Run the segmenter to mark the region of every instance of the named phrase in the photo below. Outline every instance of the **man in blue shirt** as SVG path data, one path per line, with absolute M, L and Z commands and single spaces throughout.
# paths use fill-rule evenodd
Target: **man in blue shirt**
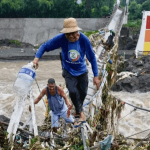
M 69 101 L 69 100 L 61 87 L 57 86 L 56 87 L 55 80 L 52 78 L 51 78 L 48 80 L 47 87 L 45 87 L 37 98 L 35 99 L 34 104 L 37 104 L 42 98 L 42 97 L 46 95 L 48 100 L 48 104 L 51 110 L 51 126 L 54 132 L 57 132 L 57 128 L 59 127 L 59 118 L 62 117 L 66 122 L 67 123 L 74 123 L 74 120 L 72 116 L 67 114 L 67 110 L 72 106 Z M 29 106 L 29 110 L 31 111 L 31 106 Z
M 44 53 L 44 52 L 48 52 L 56 49 L 61 48 L 62 61 L 62 65 L 63 71 L 62 75 L 65 79 L 66 85 L 68 89 L 69 93 L 69 95 L 75 107 L 76 112 L 75 113 L 76 116 L 79 116 L 79 121 L 75 123 L 75 127 L 79 127 L 82 123 L 86 122 L 86 118 L 83 112 L 83 103 L 85 98 L 87 94 L 88 84 L 88 72 L 86 64 L 85 57 L 85 55 L 91 64 L 94 77 L 93 78 L 93 82 L 99 89 L 99 85 L 100 81 L 98 77 L 98 70 L 96 58 L 89 40 L 83 33 L 79 32 L 79 30 L 83 30 L 82 29 L 78 27 L 76 19 L 72 18 L 66 18 L 68 19 L 64 19 L 63 29 L 60 31 L 61 33 L 57 35 L 53 38 L 41 45 L 35 56 L 33 62 L 38 68 L 38 62 L 41 57 Z

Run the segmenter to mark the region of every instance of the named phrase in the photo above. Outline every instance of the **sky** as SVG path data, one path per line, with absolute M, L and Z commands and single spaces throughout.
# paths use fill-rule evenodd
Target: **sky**
M 82 2 L 82 0 L 77 0 L 77 4 L 81 4 Z

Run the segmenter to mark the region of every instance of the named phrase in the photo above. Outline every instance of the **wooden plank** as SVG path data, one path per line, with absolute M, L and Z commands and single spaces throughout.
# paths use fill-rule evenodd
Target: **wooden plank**
M 89 80 L 93 81 L 93 77 L 92 76 L 88 76 L 88 80 Z
M 96 93 L 95 90 L 88 88 L 87 94 L 92 96 Z
M 85 99 L 90 100 L 92 97 L 93 96 L 87 95 Z
M 94 83 L 90 81 L 88 85 L 88 89 L 89 88 L 96 90 L 96 86 L 92 84 Z
M 86 103 L 90 101 L 90 99 L 85 98 L 84 103 Z

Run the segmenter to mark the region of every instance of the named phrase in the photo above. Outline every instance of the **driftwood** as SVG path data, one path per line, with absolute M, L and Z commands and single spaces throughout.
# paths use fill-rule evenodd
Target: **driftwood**
M 34 134 L 26 130 L 19 128 L 17 129 L 20 131 L 22 131 L 32 136 L 34 136 Z M 38 137 L 43 140 L 48 140 L 49 138 L 44 137 L 40 136 Z M 10 124 L 5 122 L 0 121 L 0 124 L 3 124 L 7 126 Z
M 90 150 L 98 150 L 96 149 L 100 150 L 100 143 L 99 143 L 94 146 L 90 147 Z
M 71 138 L 69 137 L 63 137 L 60 135 L 56 133 L 53 133 L 53 135 L 58 136 L 53 138 L 56 139 L 60 139 L 67 140 Z M 26 130 L 19 128 L 18 129 L 18 130 L 26 133 L 32 136 L 34 136 L 34 134 Z M 40 136 L 38 134 L 38 136 L 41 140 L 45 140 L 46 141 L 50 139 L 50 137 L 46 137 Z M 4 124 L 3 125 L 7 126 L 10 124 L 5 122 L 0 121 L 0 124 Z

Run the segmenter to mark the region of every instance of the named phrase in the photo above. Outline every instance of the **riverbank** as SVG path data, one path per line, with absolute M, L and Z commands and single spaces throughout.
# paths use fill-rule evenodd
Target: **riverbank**
M 33 60 L 36 52 L 37 52 L 37 50 L 33 48 L 13 48 L 1 47 L 0 52 L 0 61 L 13 60 Z M 61 50 L 59 49 L 57 49 L 57 50 L 44 53 L 44 54 L 41 59 L 42 60 L 59 60 L 59 54 Z

